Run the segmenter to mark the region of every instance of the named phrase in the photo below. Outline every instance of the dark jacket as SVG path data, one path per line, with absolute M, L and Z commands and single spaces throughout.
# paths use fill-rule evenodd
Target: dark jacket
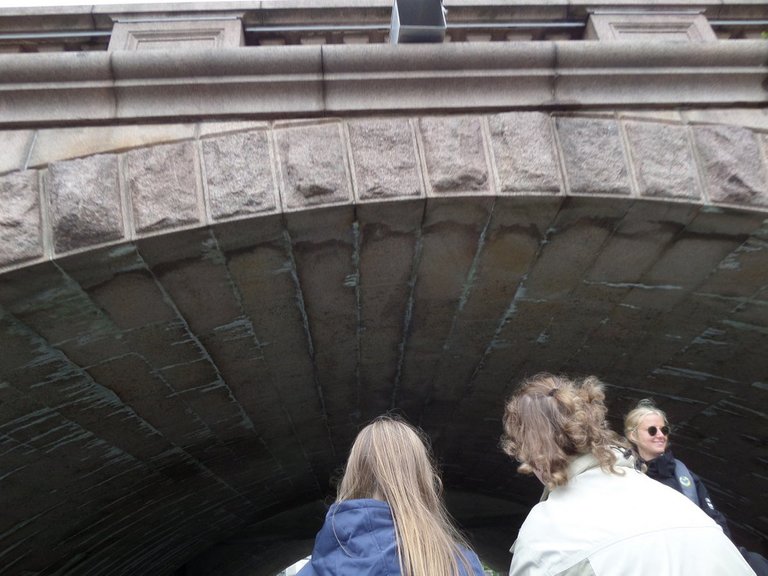
M 371 499 L 347 500 L 333 504 L 327 513 L 324 524 L 316 538 L 310 563 L 304 566 L 297 576 L 400 576 L 400 569 L 394 523 L 389 505 L 385 502 Z M 483 570 L 476 555 L 468 550 L 464 550 L 465 557 L 471 564 L 474 573 L 467 575 L 460 561 L 459 566 L 461 576 L 483 576 Z
M 676 460 L 671 450 L 667 450 L 664 454 L 652 460 L 645 462 L 648 476 L 682 493 L 684 493 L 677 474 L 675 464 Z M 720 525 L 726 535 L 730 538 L 732 537 L 728 528 L 725 516 L 718 510 L 714 506 L 708 492 L 707 488 L 697 475 L 690 473 L 691 479 L 695 487 L 698 498 L 698 505 L 703 510 L 714 520 Z

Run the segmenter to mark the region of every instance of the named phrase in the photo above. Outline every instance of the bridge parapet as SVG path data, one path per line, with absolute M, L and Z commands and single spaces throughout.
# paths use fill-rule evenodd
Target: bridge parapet
M 0 52 L 42 52 L 107 50 L 116 22 L 158 23 L 171 20 L 236 19 L 241 23 L 245 45 L 252 46 L 319 44 L 387 43 L 389 34 L 392 0 L 354 1 L 321 0 L 311 3 L 288 0 L 262 0 L 257 2 L 239 1 L 212 3 L 149 5 L 96 5 L 92 6 L 0 9 Z M 615 0 L 600 2 L 554 0 L 540 4 L 529 0 L 484 0 L 444 0 L 448 11 L 446 37 L 447 42 L 482 42 L 578 40 L 590 36 L 589 15 L 596 12 L 644 13 L 648 16 L 675 13 L 694 13 L 702 15 L 719 39 L 759 39 L 767 27 L 768 10 L 764 4 L 740 0 L 671 2 L 667 5 L 639 0 Z

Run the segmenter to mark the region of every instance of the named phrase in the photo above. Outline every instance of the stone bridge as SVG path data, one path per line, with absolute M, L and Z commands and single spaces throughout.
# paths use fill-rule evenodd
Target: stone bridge
M 396 410 L 429 433 L 444 474 L 451 509 L 487 564 L 503 571 L 518 526 L 541 492 L 536 480 L 521 476 L 498 448 L 503 400 L 522 377 L 544 370 L 575 375 L 596 374 L 607 383 L 612 424 L 620 431 L 622 416 L 639 398 L 652 396 L 672 417 L 674 450 L 705 480 L 740 543 L 765 552 L 768 545 L 768 187 L 767 44 L 756 39 L 691 42 L 583 40 L 475 41 L 413 46 L 377 45 L 374 26 L 367 45 L 256 46 L 246 33 L 242 47 L 141 50 L 116 48 L 34 55 L 16 31 L 44 19 L 98 37 L 99 23 L 144 22 L 130 7 L 0 11 L 0 41 L 20 49 L 0 58 L 0 370 L 0 575 L 227 575 L 270 576 L 307 553 L 356 430 L 377 414 Z M 311 26 L 297 33 L 288 23 L 319 21 L 310 9 L 244 2 L 226 4 L 224 12 L 247 31 L 257 23 L 313 39 L 321 32 Z M 319 3 L 320 22 L 388 22 L 390 2 L 363 9 L 351 1 Z M 498 33 L 507 3 L 456 1 L 450 11 Z M 698 11 L 709 17 L 767 16 L 768 8 L 725 3 Z M 222 16 L 211 6 L 175 11 L 182 25 Z M 562 15 L 541 8 L 539 28 Z

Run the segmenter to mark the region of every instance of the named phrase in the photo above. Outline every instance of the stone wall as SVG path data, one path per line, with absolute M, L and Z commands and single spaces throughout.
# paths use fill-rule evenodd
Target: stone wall
M 205 123 L 6 131 L 0 191 L 6 210 L 1 224 L 0 266 L 10 268 L 58 257 L 70 252 L 227 220 L 326 206 L 459 195 L 499 196 L 520 194 L 613 196 L 679 201 L 717 207 L 764 210 L 768 207 L 766 155 L 768 118 L 763 110 L 722 110 L 647 111 L 562 113 L 520 112 L 474 115 L 363 118 L 313 121 Z

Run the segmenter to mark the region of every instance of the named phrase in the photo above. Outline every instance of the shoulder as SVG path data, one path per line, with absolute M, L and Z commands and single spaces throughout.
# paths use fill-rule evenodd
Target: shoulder
M 460 551 L 469 564 L 472 571 L 470 574 L 466 574 L 465 567 L 461 561 L 459 561 L 459 571 L 462 576 L 484 576 L 484 570 L 476 553 L 468 548 L 461 547 Z
M 362 522 L 376 526 L 383 524 L 387 525 L 392 523 L 392 516 L 390 507 L 387 503 L 379 500 L 371 499 L 354 499 L 334 503 L 330 508 L 327 514 L 327 519 L 332 518 L 336 526 L 355 525 Z

